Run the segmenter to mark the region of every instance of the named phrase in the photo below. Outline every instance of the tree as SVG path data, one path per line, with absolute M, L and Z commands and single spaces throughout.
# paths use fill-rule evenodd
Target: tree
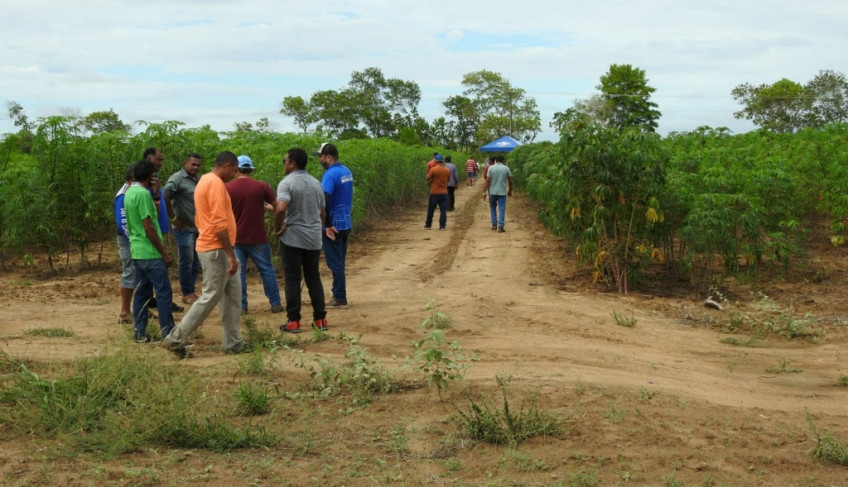
M 315 115 L 311 103 L 307 103 L 301 96 L 288 96 L 283 99 L 280 113 L 287 116 L 293 117 L 296 125 L 302 130 L 304 134 L 307 134 L 310 125 L 315 122 Z
M 734 99 L 743 105 L 743 109 L 733 114 L 735 118 L 752 120 L 754 124 L 762 128 L 776 132 L 794 132 L 803 126 L 804 101 L 802 97 L 804 90 L 804 86 L 784 78 L 772 84 L 763 84 L 756 86 L 745 83 L 734 88 L 731 92 Z
M 804 125 L 808 127 L 820 128 L 830 124 L 848 121 L 848 83 L 844 74 L 828 70 L 822 70 L 804 87 L 804 106 L 806 112 L 804 116 Z
M 535 100 L 527 96 L 525 90 L 514 87 L 498 73 L 485 70 L 465 74 L 462 83 L 466 88 L 462 95 L 470 100 L 479 121 L 474 131 L 478 142 L 485 142 L 481 139 L 496 136 L 508 135 L 524 143 L 532 142 L 541 130 L 541 119 Z
M 395 78 L 387 79 L 379 68 L 369 67 L 362 71 L 352 73 L 349 89 L 359 108 L 358 117 L 369 132 L 375 138 L 395 135 L 399 127 L 394 124 L 395 119 L 402 120 L 406 117 L 417 116 L 417 107 L 420 101 L 420 89 L 416 83 Z
M 21 105 L 14 101 L 9 101 L 7 104 L 9 118 L 13 120 L 14 126 L 21 127 L 21 131 L 32 132 L 34 125 L 30 123 Z
M 85 130 L 93 134 L 119 132 L 125 132 L 129 133 L 131 130 L 131 126 L 122 122 L 112 108 L 107 111 L 100 111 L 94 112 L 82 118 L 80 122 Z
M 475 106 L 469 98 L 462 96 L 452 96 L 442 103 L 447 110 L 447 115 L 453 118 L 453 129 L 452 138 L 457 144 L 459 148 L 464 149 L 471 147 L 480 122 L 479 115 Z
M 312 108 L 319 129 L 325 129 L 337 139 L 344 132 L 359 130 L 358 107 L 354 99 L 354 94 L 348 90 L 339 91 L 331 90 L 324 90 L 313 93 L 309 103 Z
M 600 78 L 600 84 L 596 86 L 601 92 L 601 98 L 610 106 L 611 114 L 609 125 L 621 129 L 629 127 L 635 127 L 648 132 L 654 132 L 661 114 L 657 109 L 658 105 L 650 100 L 651 94 L 657 90 L 648 85 L 644 70 L 635 68 L 628 64 L 622 65 L 613 64 L 607 73 Z

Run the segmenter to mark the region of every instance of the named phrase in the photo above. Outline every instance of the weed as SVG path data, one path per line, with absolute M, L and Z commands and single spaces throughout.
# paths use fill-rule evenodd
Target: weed
M 467 411 L 457 408 L 458 416 L 458 421 L 464 428 L 468 435 L 475 439 L 498 445 L 506 445 L 513 446 L 531 437 L 542 435 L 552 436 L 560 434 L 565 431 L 564 420 L 548 412 L 537 407 L 535 396 L 530 397 L 529 401 L 520 408 L 517 413 L 511 410 L 506 386 L 507 380 L 498 376 L 497 381 L 503 396 L 503 409 L 498 409 L 483 395 L 476 401 L 468 395 L 469 408 Z
M 243 354 L 238 363 L 238 367 L 240 372 L 248 375 L 265 376 L 270 373 L 271 368 L 266 365 L 266 355 L 261 347 L 253 353 Z
M 71 330 L 66 329 L 62 328 L 35 328 L 33 329 L 29 329 L 24 332 L 25 335 L 34 336 L 38 336 L 50 338 L 63 337 L 71 337 L 76 334 Z
M 604 413 L 604 418 L 609 420 L 614 423 L 620 422 L 623 418 L 627 409 L 619 408 L 613 401 L 607 400 L 607 407 Z
M 630 317 L 626 317 L 617 313 L 617 312 L 613 311 L 612 316 L 615 321 L 617 325 L 630 328 L 634 327 L 637 323 L 636 319 L 632 312 L 631 313 Z
M 841 375 L 837 381 L 837 385 L 840 386 L 844 387 L 848 386 L 848 375 Z
M 391 438 L 387 446 L 392 453 L 399 454 L 404 454 L 409 452 L 408 443 L 408 438 L 406 434 L 406 428 L 402 426 L 399 426 L 392 431 Z
M 779 374 L 784 373 L 799 373 L 803 371 L 799 368 L 795 367 L 789 369 L 788 366 L 791 361 L 787 359 L 783 359 L 778 361 L 778 367 L 768 367 L 764 370 L 769 373 Z
M 404 368 L 414 364 L 413 371 L 422 373 L 426 376 L 428 384 L 436 386 L 441 398 L 441 390 L 446 389 L 450 381 L 461 380 L 463 376 L 463 371 L 470 367 L 466 362 L 477 360 L 473 352 L 467 353 L 461 348 L 458 342 L 448 342 L 444 337 L 444 331 L 435 329 L 425 338 L 417 342 L 413 342 L 414 351 L 412 360 L 407 356 Z
M 424 329 L 441 329 L 450 328 L 453 323 L 453 319 L 447 314 L 437 310 L 435 305 L 435 301 L 432 297 L 428 302 L 426 308 L 430 315 L 421 322 L 419 326 Z
M 642 387 L 640 389 L 640 400 L 643 401 L 650 400 L 659 395 L 659 392 L 655 391 L 648 391 L 646 388 Z
M 739 346 L 750 347 L 754 345 L 757 341 L 757 337 L 750 336 L 743 340 L 738 339 L 734 337 L 726 337 L 719 340 L 720 343 L 726 344 L 734 346 Z
M 809 340 L 817 340 L 823 335 L 823 331 L 818 327 L 818 320 L 810 313 L 806 313 L 802 316 L 797 316 L 794 307 L 791 303 L 786 307 L 782 307 L 762 292 L 752 295 L 752 299 L 756 304 L 753 312 L 745 312 L 739 309 L 737 304 L 730 303 L 719 291 L 711 288 L 711 293 L 719 299 L 727 311 L 730 320 L 723 327 L 724 331 L 735 333 L 744 328 L 750 329 L 754 335 L 773 334 L 787 339 L 802 338 Z
M 236 396 L 238 401 L 239 411 L 243 416 L 252 416 L 264 414 L 270 410 L 269 402 L 270 404 L 267 384 L 257 384 L 253 382 L 243 382 L 236 391 Z
M 272 327 L 266 322 L 261 325 L 257 324 L 255 317 L 251 316 L 244 316 L 242 320 L 245 341 L 251 343 L 255 344 L 257 348 L 273 351 L 283 348 L 289 348 L 292 344 L 297 343 L 297 340 L 279 332 L 276 328 Z
M 581 467 L 578 470 L 569 474 L 569 485 L 576 487 L 595 487 L 599 483 L 595 472 L 588 471 Z
M 461 460 L 454 458 L 450 458 L 442 462 L 449 472 L 456 472 L 462 469 L 462 464 Z
M 823 436 L 819 433 L 810 414 L 807 410 L 805 413 L 808 424 L 817 441 L 816 447 L 811 454 L 813 458 L 823 462 L 836 464 L 843 466 L 848 466 L 848 447 L 834 437 L 832 431 L 828 430 Z

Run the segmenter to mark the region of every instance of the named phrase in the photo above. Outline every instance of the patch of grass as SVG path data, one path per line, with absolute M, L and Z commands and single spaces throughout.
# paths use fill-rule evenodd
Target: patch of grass
M 788 306 L 781 306 L 768 296 L 761 292 L 752 295 L 752 300 L 755 304 L 752 312 L 744 311 L 738 307 L 738 304 L 730 303 L 722 293 L 711 287 L 711 294 L 721 302 L 727 312 L 729 319 L 723 326 L 724 331 L 734 333 L 744 330 L 749 330 L 756 336 L 771 334 L 782 337 L 789 340 L 799 338 L 814 341 L 819 339 L 823 336 L 824 332 L 819 325 L 819 321 L 809 312 L 802 316 L 798 316 L 791 302 Z
M 822 435 L 818 431 L 812 418 L 811 414 L 807 410 L 806 419 L 811 431 L 818 441 L 815 448 L 810 455 L 815 459 L 823 462 L 836 464 L 843 466 L 848 466 L 848 447 L 834 437 L 833 433 L 829 430 Z
M 464 371 L 469 368 L 468 362 L 478 360 L 473 352 L 467 352 L 463 350 L 457 341 L 449 342 L 444 338 L 444 332 L 440 330 L 431 330 L 430 334 L 425 338 L 417 342 L 413 342 L 414 351 L 411 359 L 407 357 L 404 367 L 413 366 L 413 371 L 422 373 L 426 378 L 429 385 L 435 385 L 441 398 L 441 391 L 447 388 L 450 381 L 462 380 Z
M 71 330 L 62 328 L 35 328 L 33 329 L 29 329 L 24 332 L 25 335 L 32 336 L 37 336 L 50 338 L 63 337 L 71 337 L 76 334 Z
M 769 373 L 779 374 L 786 373 L 798 373 L 802 372 L 802 369 L 796 367 L 790 368 L 788 367 L 791 360 L 785 359 L 778 361 L 778 367 L 768 367 L 764 370 Z
M 841 375 L 837 381 L 837 385 L 843 387 L 844 387 L 848 386 L 848 375 Z
M 458 416 L 457 420 L 471 438 L 493 444 L 514 446 L 529 438 L 542 435 L 551 436 L 559 435 L 565 431 L 565 420 L 537 406 L 535 396 L 530 397 L 528 401 L 516 412 L 511 409 L 506 386 L 508 381 L 498 376 L 497 381 L 503 396 L 503 406 L 499 409 L 483 395 L 477 401 L 468 395 L 469 410 L 457 409 Z
M 233 427 L 226 413 L 234 408 L 216 396 L 211 398 L 199 385 L 195 374 L 183 368 L 171 367 L 151 359 L 151 354 L 146 348 L 126 345 L 114 353 L 73 362 L 55 378 L 44 377 L 32 371 L 22 363 L 6 356 L 4 361 L 14 363 L 16 368 L 0 386 L 0 423 L 8 425 L 20 434 L 57 440 L 72 455 L 86 450 L 109 456 L 158 445 L 226 451 L 236 448 L 273 445 L 278 441 L 263 430 Z
M 726 344 L 734 346 L 739 346 L 748 347 L 753 346 L 757 341 L 757 337 L 751 336 L 744 339 L 739 339 L 735 337 L 726 337 L 719 340 L 720 343 Z
M 638 323 L 635 317 L 632 312 L 629 318 L 623 315 L 619 315 L 617 312 L 613 311 L 612 316 L 615 321 L 617 325 L 630 328 L 634 327 Z
M 243 416 L 254 416 L 264 414 L 270 410 L 269 389 L 268 384 L 258 384 L 254 382 L 243 382 L 236 391 L 236 396 L 238 401 L 239 411 Z

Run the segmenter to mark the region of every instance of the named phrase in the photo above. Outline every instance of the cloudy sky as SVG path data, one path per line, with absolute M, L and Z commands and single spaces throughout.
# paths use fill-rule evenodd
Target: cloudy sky
M 498 72 L 537 101 L 544 126 L 539 141 L 556 138 L 548 125 L 554 113 L 571 107 L 574 100 L 590 97 L 611 64 L 629 64 L 645 71 L 662 115 L 659 133 L 692 130 L 699 126 L 727 127 L 737 134 L 754 128 L 749 122 L 732 117 L 740 107 L 729 94 L 740 83 L 772 83 L 784 78 L 805 84 L 824 68 L 848 74 L 848 3 L 844 0 L 699 0 L 569 0 L 470 1 L 466 0 L 365 0 L 327 1 L 251 0 L 149 0 L 145 1 L 85 0 L 78 2 L 35 0 L 0 0 L 4 28 L 0 30 L 0 100 L 4 105 L 0 134 L 15 130 L 4 109 L 8 100 L 20 103 L 30 119 L 63 113 L 82 114 L 113 108 L 125 122 L 178 120 L 193 128 L 207 124 L 219 131 L 233 130 L 233 123 L 268 117 L 277 131 L 295 131 L 292 121 L 278 113 L 283 97 L 299 95 L 307 99 L 317 90 L 344 88 L 352 72 L 378 66 L 386 77 L 415 81 L 422 91 L 420 114 L 430 121 L 442 114 L 442 101 L 462 92 L 461 79 L 467 73 L 484 69 Z

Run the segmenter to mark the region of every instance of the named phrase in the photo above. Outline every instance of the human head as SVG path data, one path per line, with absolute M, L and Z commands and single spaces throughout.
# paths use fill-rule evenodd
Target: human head
M 245 155 L 240 155 L 242 156 L 238 156 L 238 172 L 242 174 L 251 174 L 255 168 L 255 167 L 252 161 L 249 157 Z
M 136 162 L 129 164 L 126 171 L 125 178 L 126 182 L 131 182 L 135 179 L 134 172 Z
M 155 171 L 155 166 L 152 161 L 144 159 L 136 162 L 131 165 L 133 169 L 133 177 L 136 182 L 145 183 L 151 179 Z
M 238 160 L 235 154 L 230 151 L 222 151 L 217 156 L 214 162 L 213 170 L 220 178 L 226 182 L 234 178 L 237 172 Z
M 330 143 L 323 143 L 318 151 L 312 153 L 319 157 L 319 161 L 324 168 L 326 168 L 334 164 L 338 161 L 338 150 L 334 144 Z
M 505 156 L 498 156 L 495 158 L 495 162 L 503 164 L 505 163 Z
M 200 171 L 202 163 L 202 156 L 197 153 L 191 152 L 187 157 L 184 162 L 184 166 L 183 167 L 186 172 L 187 173 L 192 176 L 196 176 Z
M 305 170 L 308 159 L 307 153 L 302 148 L 291 148 L 286 154 L 284 161 L 284 166 L 286 174 L 287 174 L 295 170 Z
M 164 163 L 164 156 L 161 149 L 154 147 L 150 147 L 144 150 L 143 159 L 153 162 L 156 173 L 159 171 Z
M 437 152 L 434 156 L 434 160 L 438 163 L 440 163 L 444 162 L 444 159 L 442 155 L 438 153 Z
M 452 156 L 445 156 L 445 162 L 448 163 L 452 162 Z

